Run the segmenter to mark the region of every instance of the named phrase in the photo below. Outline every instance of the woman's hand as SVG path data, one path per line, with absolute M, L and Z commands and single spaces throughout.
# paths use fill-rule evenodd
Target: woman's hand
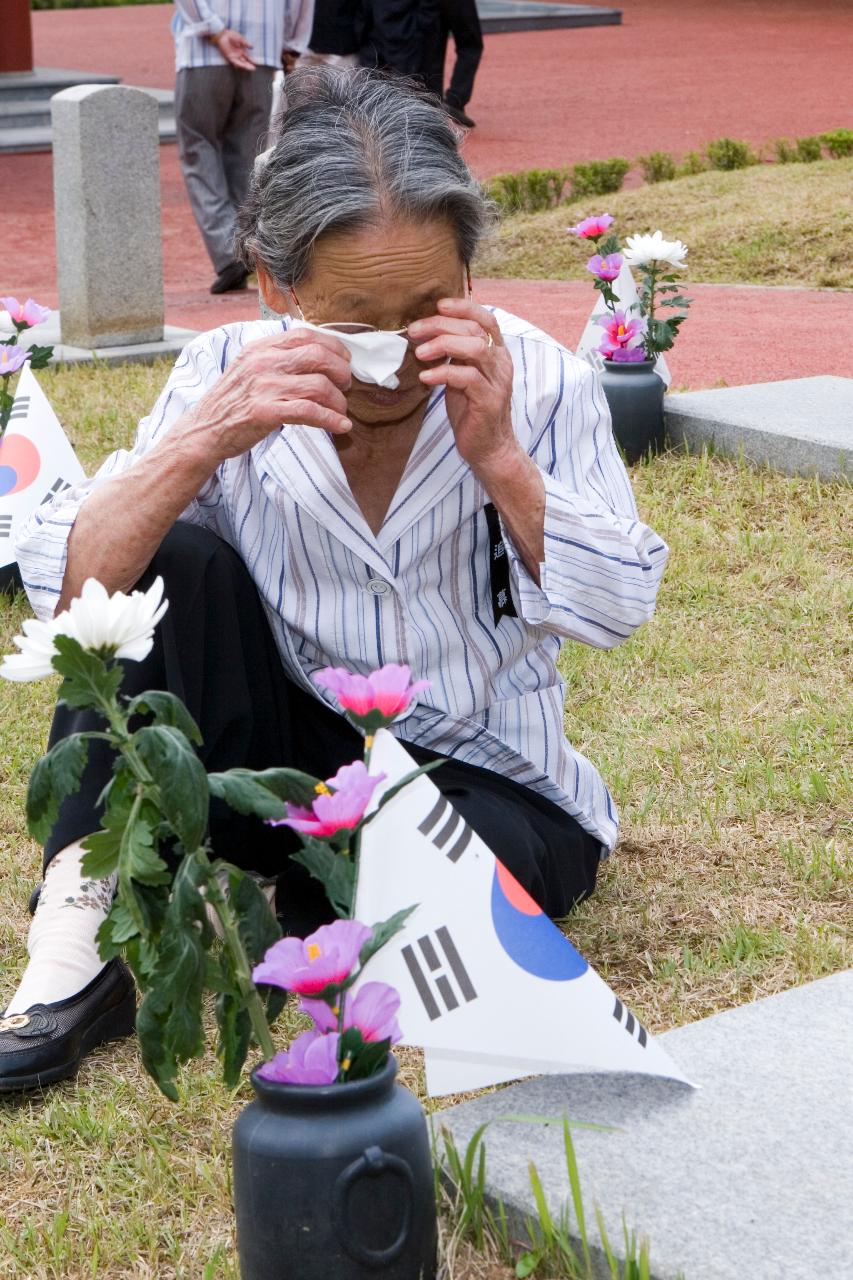
M 345 346 L 333 336 L 298 330 L 248 344 L 180 424 L 181 434 L 192 438 L 212 464 L 211 471 L 227 458 L 238 457 L 285 423 L 306 424 L 338 435 L 351 430 L 345 394 L 351 386 L 350 355 Z
M 420 378 L 427 386 L 446 385 L 446 410 L 461 454 L 483 486 L 498 510 L 527 571 L 538 585 L 544 554 L 545 488 L 541 472 L 519 443 L 512 426 L 511 407 L 513 365 L 492 312 L 467 300 L 443 299 L 437 304 L 440 315 L 414 322 L 408 329 L 418 360 L 451 359 L 452 363 L 442 363 L 421 372 Z
M 524 456 L 513 429 L 511 415 L 511 399 L 513 384 L 513 364 L 493 314 L 483 307 L 463 299 L 442 299 L 437 305 L 440 314 L 413 322 L 407 331 L 415 345 L 415 356 L 421 361 L 444 361 L 421 372 L 419 379 L 429 387 L 445 384 L 447 414 L 454 432 L 459 453 L 478 476 L 516 462 L 520 453 Z

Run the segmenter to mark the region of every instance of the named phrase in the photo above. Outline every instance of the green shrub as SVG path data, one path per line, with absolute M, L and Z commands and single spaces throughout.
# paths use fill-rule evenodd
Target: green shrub
M 522 174 L 499 174 L 486 182 L 484 188 L 487 195 L 498 207 L 501 212 L 509 214 L 519 212 L 522 208 Z
M 678 171 L 678 176 L 690 176 L 704 172 L 707 168 L 706 161 L 700 152 L 696 151 L 690 151 L 684 157 L 681 165 Z
M 747 142 L 735 139 L 724 137 L 707 144 L 706 153 L 712 169 L 727 171 L 744 168 L 756 162 L 756 158 Z
M 656 151 L 644 156 L 638 157 L 638 163 L 643 173 L 646 182 L 653 183 L 675 179 L 677 171 L 675 161 L 669 152 Z
M 822 158 L 822 151 L 821 140 L 817 137 L 812 136 L 797 139 L 796 145 L 797 161 L 807 163 L 818 161 Z
M 504 213 L 530 212 L 535 213 L 556 207 L 561 201 L 568 178 L 568 171 L 552 169 L 535 169 L 519 173 L 497 175 L 485 184 L 486 193 Z
M 565 170 L 545 169 L 533 169 L 525 173 L 525 208 L 531 212 L 537 212 L 556 207 L 561 201 L 568 178 L 568 174 Z
M 613 193 L 619 190 L 630 167 L 629 162 L 623 158 L 616 157 L 608 160 L 577 164 L 573 166 L 571 180 L 571 190 L 572 198 Z
M 820 140 L 826 148 L 831 158 L 841 158 L 853 156 L 853 130 L 840 128 L 820 135 Z
M 796 162 L 798 158 L 796 147 L 791 146 L 787 139 L 779 139 L 774 143 L 774 147 L 776 158 L 778 163 L 785 164 Z

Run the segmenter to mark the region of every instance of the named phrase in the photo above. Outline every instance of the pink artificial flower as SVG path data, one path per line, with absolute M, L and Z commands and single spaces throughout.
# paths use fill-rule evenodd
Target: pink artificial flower
M 615 218 L 607 213 L 598 216 L 586 218 L 574 226 L 566 229 L 571 233 L 583 238 L 596 240 L 602 236 L 613 222 Z
M 611 281 L 618 277 L 623 263 L 622 254 L 614 253 L 603 257 L 597 254 L 590 258 L 587 264 L 587 270 L 602 280 Z
M 624 347 L 614 350 L 608 358 L 615 363 L 624 363 L 641 362 L 648 358 L 643 346 L 641 345 L 634 347 Z
M 16 372 L 23 366 L 30 354 L 29 350 L 14 344 L 2 344 L 0 348 L 0 377 L 10 376 Z
M 338 832 L 355 828 L 362 819 L 377 785 L 386 778 L 387 774 L 370 775 L 363 761 L 357 761 L 339 769 L 337 774 L 323 785 L 328 791 L 317 795 L 310 809 L 287 802 L 285 818 L 268 820 L 271 826 L 285 825 L 302 834 L 321 839 L 335 836 Z
M 411 671 L 409 665 L 389 663 L 367 677 L 349 672 L 342 668 L 325 668 L 315 673 L 313 677 L 315 683 L 333 693 L 342 709 L 358 724 L 370 734 L 383 725 L 392 723 L 394 719 L 409 708 L 416 694 L 430 685 L 428 680 L 411 681 Z
M 339 1073 L 338 1057 L 339 1039 L 338 1034 L 325 1034 L 316 1030 L 310 1030 L 301 1034 L 292 1044 L 289 1051 L 279 1052 L 274 1058 L 257 1069 L 258 1076 L 265 1080 L 282 1084 L 326 1085 L 334 1083 Z
M 8 312 L 14 324 L 32 327 L 42 323 L 50 317 L 50 309 L 40 305 L 31 298 L 27 299 L 25 303 L 21 304 L 16 297 L 0 297 L 0 301 Z
M 621 309 L 613 313 L 608 313 L 597 318 L 596 323 L 606 331 L 600 346 L 596 349 L 607 358 L 612 358 L 614 352 L 622 348 L 628 347 L 630 343 L 644 334 L 646 329 L 645 320 L 638 318 L 629 319 Z
M 300 995 L 313 996 L 330 986 L 338 986 L 347 980 L 356 964 L 363 946 L 372 936 L 372 929 L 358 921 L 340 919 L 320 928 L 303 940 L 295 937 L 283 938 L 268 949 L 262 962 L 254 968 L 252 976 L 255 983 L 273 985 Z
M 395 1044 L 403 1037 L 396 1016 L 400 1006 L 400 995 L 391 985 L 379 982 L 368 982 L 359 987 L 354 996 L 345 998 L 343 1029 L 358 1028 L 365 1042 L 378 1042 L 388 1039 Z M 299 1007 L 300 1011 L 309 1014 L 318 1028 L 324 1032 L 338 1029 L 338 1011 L 323 1001 L 302 998 Z

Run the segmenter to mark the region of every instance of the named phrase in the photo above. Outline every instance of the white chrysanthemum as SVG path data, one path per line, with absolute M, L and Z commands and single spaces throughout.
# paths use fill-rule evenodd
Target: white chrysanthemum
M 54 674 L 51 661 L 55 653 L 54 639 L 58 618 L 48 621 L 41 621 L 34 619 L 26 619 L 22 625 L 23 635 L 13 636 L 13 642 L 21 652 L 4 656 L 0 670 L 0 676 L 13 681 L 27 681 L 39 679 Z
M 158 577 L 147 592 L 134 592 L 129 595 L 119 591 L 110 595 L 102 584 L 93 577 L 85 581 L 80 596 L 71 602 L 68 612 L 70 630 L 59 627 L 60 633 L 72 635 L 87 650 L 111 653 L 114 657 L 142 661 L 152 649 L 154 629 L 168 608 L 168 601 L 162 601 L 164 584 L 162 578 Z
M 22 625 L 23 635 L 15 636 L 13 641 L 21 652 L 5 656 L 0 665 L 0 676 L 17 681 L 36 680 L 53 674 L 52 659 L 56 652 L 54 641 L 57 635 L 68 636 L 78 641 L 84 649 L 136 661 L 144 659 L 152 649 L 154 629 L 168 608 L 168 601 L 162 599 L 164 582 L 159 576 L 147 592 L 117 593 L 109 595 L 102 584 L 91 578 L 85 582 L 80 596 L 72 601 L 68 609 L 50 621 L 26 620 Z
M 629 266 L 638 267 L 646 265 L 653 261 L 658 262 L 665 262 L 676 268 L 684 267 L 688 249 L 680 240 L 670 241 L 664 239 L 660 230 L 651 235 L 628 236 L 623 253 L 624 260 Z

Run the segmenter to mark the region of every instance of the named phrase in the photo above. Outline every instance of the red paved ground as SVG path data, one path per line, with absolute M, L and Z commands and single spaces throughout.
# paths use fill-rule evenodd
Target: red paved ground
M 663 149 L 680 154 L 726 133 L 759 143 L 781 135 L 804 135 L 851 123 L 849 51 L 853 44 L 853 4 L 840 0 L 623 0 L 623 26 L 490 36 L 471 109 L 479 124 L 466 143 L 466 155 L 477 174 Z M 838 337 L 853 308 L 849 294 L 704 288 L 692 290 L 698 299 L 672 360 L 676 381 L 702 387 L 723 379 L 731 383 L 827 371 L 852 373 L 851 356 Z M 167 87 L 173 79 L 169 5 L 34 13 L 36 63 L 120 74 L 127 83 Z M 1 291 L 28 293 L 56 304 L 50 155 L 0 157 L 0 241 L 7 246 Z M 249 294 L 213 299 L 207 293 L 211 270 L 187 204 L 174 146 L 160 148 L 167 320 L 200 328 L 256 314 L 256 298 Z M 575 341 L 591 303 L 588 285 L 530 282 L 484 284 L 481 295 L 523 313 L 570 344 Z

